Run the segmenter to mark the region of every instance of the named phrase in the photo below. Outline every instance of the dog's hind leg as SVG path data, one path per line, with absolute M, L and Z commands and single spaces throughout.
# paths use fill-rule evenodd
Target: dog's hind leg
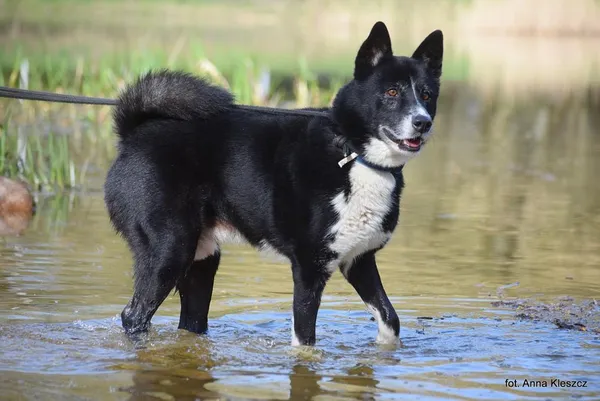
M 127 334 L 135 334 L 147 331 L 149 327 L 151 319 L 156 311 L 177 283 L 179 279 L 193 261 L 198 236 L 190 225 L 179 221 L 172 220 L 166 224 L 159 223 L 152 227 L 138 228 L 136 238 L 132 244 L 135 262 L 134 293 L 131 300 L 121 313 L 122 324 Z
M 220 254 L 218 250 L 213 254 L 208 256 L 200 260 L 195 260 L 185 274 L 178 282 L 177 287 L 180 295 L 181 305 L 179 328 L 200 334 L 205 333 L 208 327 L 207 322 L 208 314 L 213 290 L 213 286 L 220 259 Z

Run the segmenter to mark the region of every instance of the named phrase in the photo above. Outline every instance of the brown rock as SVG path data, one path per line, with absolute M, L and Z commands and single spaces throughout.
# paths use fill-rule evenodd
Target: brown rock
M 33 215 L 33 208 L 34 204 L 33 199 L 25 183 L 13 180 L 0 176 L 0 236 L 13 235 L 19 235 L 27 228 Z

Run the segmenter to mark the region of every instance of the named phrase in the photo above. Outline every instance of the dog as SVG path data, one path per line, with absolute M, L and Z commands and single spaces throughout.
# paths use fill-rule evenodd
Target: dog
M 316 321 L 324 286 L 338 268 L 378 321 L 378 343 L 393 343 L 399 340 L 400 322 L 382 284 L 374 255 L 388 243 L 398 222 L 400 195 L 404 185 L 402 167 L 418 154 L 431 136 L 442 72 L 443 34 L 438 29 L 427 36 L 410 57 L 394 56 L 387 26 L 377 21 L 357 52 L 352 79 L 338 91 L 330 108 L 275 113 L 238 106 L 229 92 L 185 72 L 162 70 L 143 74 L 120 94 L 113 118 L 118 139 L 118 154 L 108 172 L 105 184 L 105 203 L 114 229 L 126 240 L 134 259 L 134 288 L 132 298 L 121 313 L 122 325 L 128 336 L 146 332 L 157 309 L 173 289 L 179 292 L 181 307 L 179 328 L 201 334 L 208 330 L 207 317 L 222 244 L 237 236 L 257 248 L 269 248 L 290 261 L 293 285 L 292 345 L 314 345 Z

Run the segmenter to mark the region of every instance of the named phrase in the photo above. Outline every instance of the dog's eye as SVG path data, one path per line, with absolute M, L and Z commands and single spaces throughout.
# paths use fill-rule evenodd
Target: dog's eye
M 386 91 L 386 95 L 387 95 L 391 97 L 396 97 L 398 93 L 397 89 L 393 88 L 391 88 Z
M 430 98 L 430 92 L 426 91 L 423 91 L 421 95 L 421 96 L 424 101 L 428 101 Z

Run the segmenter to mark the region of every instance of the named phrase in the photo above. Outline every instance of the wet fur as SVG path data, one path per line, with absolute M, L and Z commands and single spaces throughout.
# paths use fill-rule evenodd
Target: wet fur
M 104 197 L 113 226 L 126 239 L 134 258 L 134 294 L 122 313 L 122 323 L 128 334 L 146 331 L 156 310 L 173 289 L 178 288 L 182 304 L 179 327 L 197 333 L 205 332 L 214 279 L 220 260 L 220 247 L 231 238 L 241 239 L 258 248 L 277 252 L 290 262 L 294 286 L 292 344 L 315 344 L 315 323 L 323 289 L 331 274 L 339 268 L 379 321 L 381 341 L 390 342 L 399 336 L 399 320 L 382 286 L 374 254 L 386 244 L 398 223 L 400 194 L 404 185 L 401 167 L 418 152 L 402 152 L 390 141 L 417 136 L 426 141 L 430 131 L 417 133 L 405 123 L 422 109 L 433 120 L 441 75 L 442 37 L 439 31 L 432 33 L 410 57 L 393 57 L 388 31 L 383 23 L 377 23 L 359 50 L 355 64 L 354 79 L 341 89 L 331 109 L 324 109 L 326 116 L 277 115 L 236 108 L 229 92 L 183 72 L 161 71 L 142 76 L 121 95 L 115 114 L 116 131 L 119 137 L 118 155 L 107 175 Z M 336 139 L 341 136 L 359 153 L 361 158 L 340 168 L 337 162 L 346 155 Z M 413 82 L 432 96 L 426 104 L 420 101 L 412 87 Z M 398 96 L 391 98 L 385 93 L 390 85 L 398 88 Z M 364 163 L 390 169 L 394 171 L 384 171 Z

